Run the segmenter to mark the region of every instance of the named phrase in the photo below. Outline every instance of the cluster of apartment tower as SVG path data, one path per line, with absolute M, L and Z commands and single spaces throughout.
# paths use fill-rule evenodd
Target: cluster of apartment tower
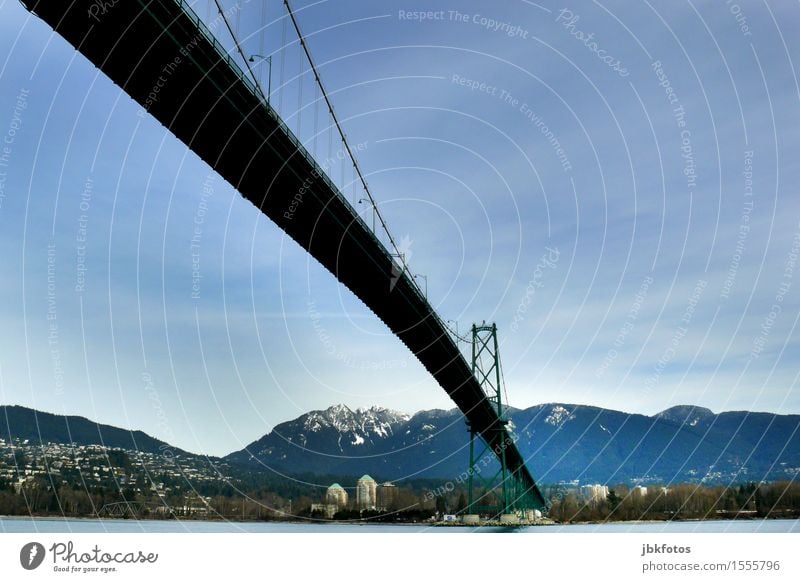
M 386 511 L 392 507 L 396 499 L 397 486 L 389 482 L 378 484 L 370 475 L 363 475 L 357 482 L 355 492 L 355 501 L 353 508 L 359 510 L 377 510 Z M 327 489 L 324 504 L 313 504 L 312 511 L 316 509 L 331 517 L 338 511 L 349 508 L 349 496 L 346 490 L 338 483 L 334 483 Z

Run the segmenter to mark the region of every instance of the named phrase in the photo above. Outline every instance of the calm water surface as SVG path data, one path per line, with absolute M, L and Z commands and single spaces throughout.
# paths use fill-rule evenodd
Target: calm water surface
M 147 521 L 108 519 L 79 519 L 0 517 L 0 532 L 9 533 L 237 533 L 368 533 L 376 532 L 411 533 L 427 532 L 436 533 L 504 532 L 537 534 L 558 532 L 581 533 L 749 533 L 777 533 L 800 532 L 800 520 L 730 520 L 691 522 L 668 522 L 614 523 L 583 525 L 545 526 L 518 528 L 480 527 L 435 527 L 427 525 L 374 525 L 366 524 L 250 523 L 195 521 Z

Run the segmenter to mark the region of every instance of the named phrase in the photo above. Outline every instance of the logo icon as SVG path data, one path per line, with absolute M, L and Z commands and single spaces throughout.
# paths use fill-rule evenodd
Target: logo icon
M 23 568 L 27 570 L 33 570 L 40 566 L 45 557 L 45 549 L 43 545 L 37 542 L 30 542 L 23 546 L 20 552 L 20 562 Z

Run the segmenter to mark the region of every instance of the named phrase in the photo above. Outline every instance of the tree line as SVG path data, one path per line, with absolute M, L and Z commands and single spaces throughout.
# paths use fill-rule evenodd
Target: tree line
M 790 480 L 764 484 L 749 483 L 726 486 L 722 485 L 710 486 L 686 484 L 663 487 L 649 487 L 646 494 L 642 495 L 639 490 L 622 485 L 611 488 L 606 498 L 599 500 L 584 500 L 577 492 L 567 489 L 555 491 L 551 497 L 550 517 L 560 523 L 641 520 L 723 519 L 730 518 L 800 518 L 800 484 Z

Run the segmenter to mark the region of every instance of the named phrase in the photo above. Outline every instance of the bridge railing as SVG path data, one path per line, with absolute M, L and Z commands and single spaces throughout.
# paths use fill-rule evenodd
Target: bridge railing
M 246 73 L 217 38 L 213 31 L 208 27 L 187 0 L 174 0 L 213 47 L 220 57 L 240 79 L 247 88 L 259 101 L 264 109 L 277 123 L 281 130 L 289 139 L 299 152 L 312 166 L 315 172 L 345 204 L 355 221 L 377 242 L 387 258 L 399 269 L 402 274 L 409 272 L 408 266 L 396 248 L 394 254 L 390 251 L 359 213 L 353 204 L 330 177 L 325 169 L 318 162 L 315 157 L 305 146 L 302 141 L 288 126 L 283 119 L 264 94 L 259 82 Z M 420 287 L 413 276 L 408 276 L 410 285 L 417 295 L 427 303 L 427 296 Z M 441 320 L 431 307 L 432 314 L 442 325 L 446 329 L 450 329 Z M 372 210 L 377 213 L 377 208 Z M 387 235 L 391 239 L 387 229 Z
M 397 262 L 394 257 L 357 211 L 352 204 L 330 177 L 327 172 L 283 120 L 277 111 L 273 108 L 264 94 L 260 84 L 248 75 L 218 40 L 215 35 L 186 0 L 174 0 L 213 47 L 219 55 L 237 75 L 243 83 L 259 101 L 268 114 L 273 118 L 298 151 L 312 166 L 315 172 L 345 204 L 350 211 L 354 220 L 368 232 L 379 245 L 389 259 L 403 272 L 408 269 L 406 264 Z M 414 289 L 423 299 L 427 299 L 413 278 L 409 277 Z
M 244 72 L 235 60 L 231 58 L 230 54 L 218 40 L 215 35 L 186 0 L 173 0 L 178 4 L 207 40 L 219 54 L 222 59 L 235 71 L 246 86 L 260 99 L 264 99 L 263 93 L 258 85 L 247 75 Z

